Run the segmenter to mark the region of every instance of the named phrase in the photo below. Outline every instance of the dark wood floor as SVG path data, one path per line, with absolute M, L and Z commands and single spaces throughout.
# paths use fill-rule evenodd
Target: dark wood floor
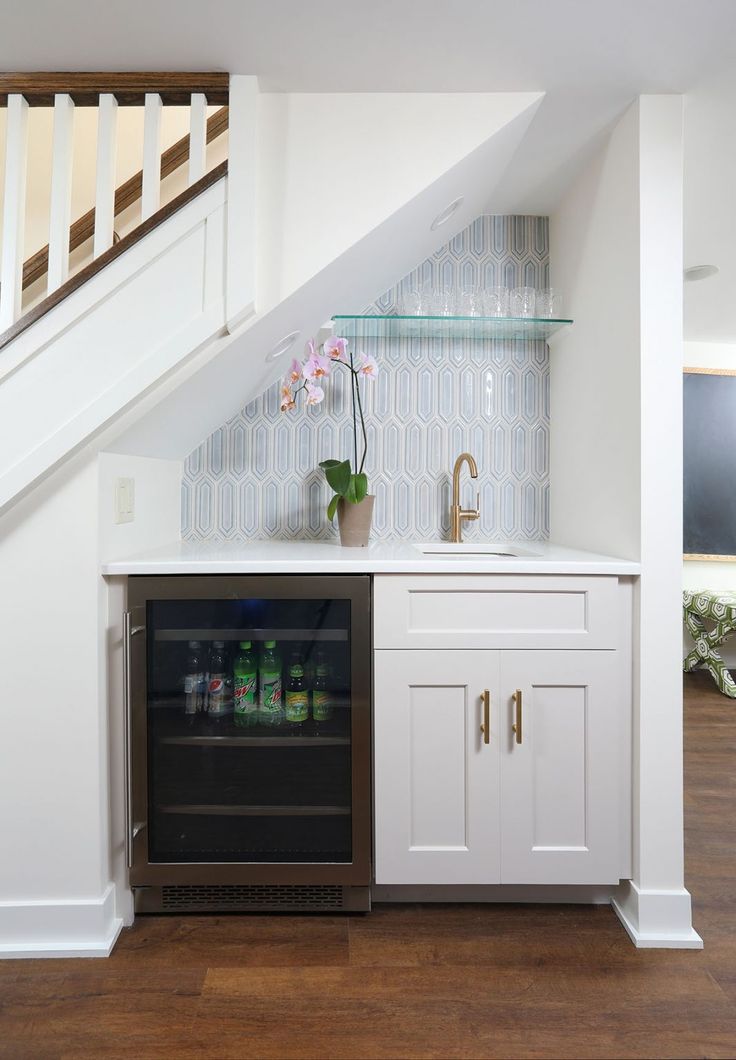
M 353 1057 L 573 1057 L 732 1058 L 736 1053 L 736 704 L 717 693 L 706 674 L 686 678 L 686 769 L 687 883 L 694 897 L 695 924 L 707 943 L 704 951 L 636 951 L 608 907 L 378 907 L 370 917 L 213 917 L 141 918 L 123 936 L 109 961 L 0 961 L 0 1058 L 124 1057 L 138 1058 Z

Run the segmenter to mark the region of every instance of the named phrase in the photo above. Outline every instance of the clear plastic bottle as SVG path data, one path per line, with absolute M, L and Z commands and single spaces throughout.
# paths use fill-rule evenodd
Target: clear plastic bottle
M 184 692 L 185 696 L 184 711 L 186 715 L 192 719 L 204 710 L 204 682 L 205 678 L 203 653 L 199 641 L 189 641 L 184 683 Z
M 229 667 L 228 658 L 223 641 L 214 641 L 210 658 L 208 700 L 208 717 L 214 721 L 221 721 L 227 719 L 232 713 L 232 682 Z
M 252 649 L 252 641 L 241 641 L 239 645 L 240 651 L 233 664 L 233 711 L 235 724 L 241 727 L 249 727 L 255 725 L 258 719 L 257 680 L 257 658 Z
M 281 661 L 276 651 L 276 641 L 265 641 L 259 667 L 259 705 L 258 718 L 262 724 L 274 726 L 283 724 L 284 714 L 282 690 Z

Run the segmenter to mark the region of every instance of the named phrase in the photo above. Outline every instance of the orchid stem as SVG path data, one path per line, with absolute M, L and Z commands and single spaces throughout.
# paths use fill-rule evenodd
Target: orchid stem
M 357 468 L 358 459 L 357 452 L 357 432 L 356 409 L 356 394 L 357 384 L 356 373 L 354 368 L 352 350 L 349 354 L 350 360 L 351 386 L 352 408 L 353 430 L 354 452 L 354 467 Z M 358 395 L 358 402 L 360 400 Z
M 360 466 L 358 473 L 362 473 L 367 453 L 368 444 L 361 399 L 360 395 L 359 380 L 356 374 L 355 379 L 355 388 L 363 438 L 363 451 Z M 356 453 L 356 465 L 357 463 L 357 451 Z

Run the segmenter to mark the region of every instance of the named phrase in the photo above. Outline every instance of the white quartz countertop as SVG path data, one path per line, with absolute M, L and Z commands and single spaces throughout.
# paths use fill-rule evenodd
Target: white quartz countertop
M 487 573 L 635 575 L 641 570 L 637 562 L 542 542 L 520 543 L 519 547 L 537 554 L 517 557 L 487 556 L 469 553 L 457 555 L 424 555 L 416 545 L 409 542 L 374 543 L 365 548 L 345 548 L 333 543 L 297 541 L 212 542 L 177 541 L 167 545 L 129 557 L 103 562 L 102 574 L 109 575 L 219 574 L 361 573 Z M 484 542 L 466 542 L 467 548 L 484 546 Z

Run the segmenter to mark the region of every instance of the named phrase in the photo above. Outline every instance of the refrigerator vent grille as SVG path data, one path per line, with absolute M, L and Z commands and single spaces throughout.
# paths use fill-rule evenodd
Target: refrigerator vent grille
M 180 911 L 275 910 L 341 909 L 343 905 L 343 888 L 338 885 L 174 885 L 161 887 L 162 905 L 165 911 Z

